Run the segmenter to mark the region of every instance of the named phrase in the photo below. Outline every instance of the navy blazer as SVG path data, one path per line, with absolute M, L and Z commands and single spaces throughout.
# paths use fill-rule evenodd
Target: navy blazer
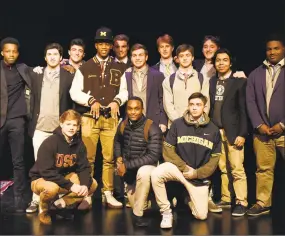
M 6 120 L 7 115 L 8 99 L 7 85 L 5 75 L 2 69 L 2 63 L 0 60 L 0 98 L 1 102 L 0 107 L 0 128 L 3 126 Z M 28 75 L 28 69 L 29 67 L 25 64 L 16 64 L 16 67 L 20 75 L 24 81 L 25 83 L 25 96 L 27 108 L 27 115 L 30 116 L 30 101 L 31 85 L 31 81 L 29 76 Z
M 285 123 L 285 69 L 283 66 L 277 79 L 270 102 L 269 107 L 269 117 L 268 119 L 266 108 L 267 110 L 266 99 L 266 66 L 263 64 L 250 73 L 248 80 L 246 91 L 247 110 L 253 127 L 256 129 L 259 125 L 264 124 L 271 127 L 280 122 Z
M 163 105 L 163 94 L 162 83 L 164 79 L 164 75 L 160 72 L 150 67 L 148 68 L 147 81 L 147 86 L 146 90 L 147 94 L 146 99 L 146 109 L 147 107 L 146 113 L 146 117 L 152 120 L 157 124 L 163 124 L 167 126 L 168 121 L 167 116 L 164 110 Z M 129 98 L 133 96 L 133 92 L 132 79 L 133 67 L 130 72 L 125 72 L 126 77 L 128 94 Z
M 233 145 L 235 140 L 237 136 L 246 137 L 248 133 L 247 122 L 246 101 L 245 103 L 246 86 L 247 80 L 243 78 L 230 77 L 228 80 L 223 102 L 221 109 L 221 118 L 224 130 L 228 140 L 231 145 Z M 209 91 L 210 95 L 210 111 L 209 115 L 212 119 L 214 112 L 214 108 L 216 91 L 216 87 L 218 78 L 215 76 L 210 79 L 210 87 Z

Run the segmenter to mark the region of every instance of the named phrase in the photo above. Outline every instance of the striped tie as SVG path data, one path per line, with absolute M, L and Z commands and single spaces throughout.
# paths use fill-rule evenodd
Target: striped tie
M 171 64 L 167 64 L 166 66 L 165 64 L 165 77 L 169 77 L 171 73 L 171 67 L 170 69 Z

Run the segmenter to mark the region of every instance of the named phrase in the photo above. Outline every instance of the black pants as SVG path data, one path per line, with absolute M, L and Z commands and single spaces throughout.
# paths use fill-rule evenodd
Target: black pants
M 118 198 L 124 198 L 124 178 L 119 176 L 115 174 L 114 175 L 114 195 Z
M 10 146 L 13 166 L 14 184 L 14 196 L 22 196 L 24 192 L 26 185 L 25 167 L 24 158 L 24 151 L 25 119 L 22 117 L 17 117 L 19 118 L 7 119 L 4 125 L 0 129 L 0 160 L 3 164 L 4 152 L 3 153 L 4 145 L 8 144 Z

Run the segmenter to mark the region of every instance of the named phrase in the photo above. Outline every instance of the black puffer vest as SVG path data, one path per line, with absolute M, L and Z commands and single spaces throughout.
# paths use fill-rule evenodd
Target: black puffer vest
M 133 124 L 129 123 L 126 126 L 124 130 L 123 148 L 124 152 L 123 155 L 125 159 L 129 160 L 133 159 L 137 159 L 140 162 L 139 157 L 142 156 L 145 151 L 146 151 L 147 143 L 144 136 L 144 127 L 147 119 L 143 116 L 140 120 Z

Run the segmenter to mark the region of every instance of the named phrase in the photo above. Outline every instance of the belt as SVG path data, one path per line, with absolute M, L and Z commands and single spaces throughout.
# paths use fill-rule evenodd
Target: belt
M 106 108 L 100 107 L 99 111 L 99 115 L 105 117 L 106 119 L 111 118 L 111 108 L 109 107 Z M 81 116 L 83 116 L 95 119 L 92 114 L 86 113 L 85 113 Z

